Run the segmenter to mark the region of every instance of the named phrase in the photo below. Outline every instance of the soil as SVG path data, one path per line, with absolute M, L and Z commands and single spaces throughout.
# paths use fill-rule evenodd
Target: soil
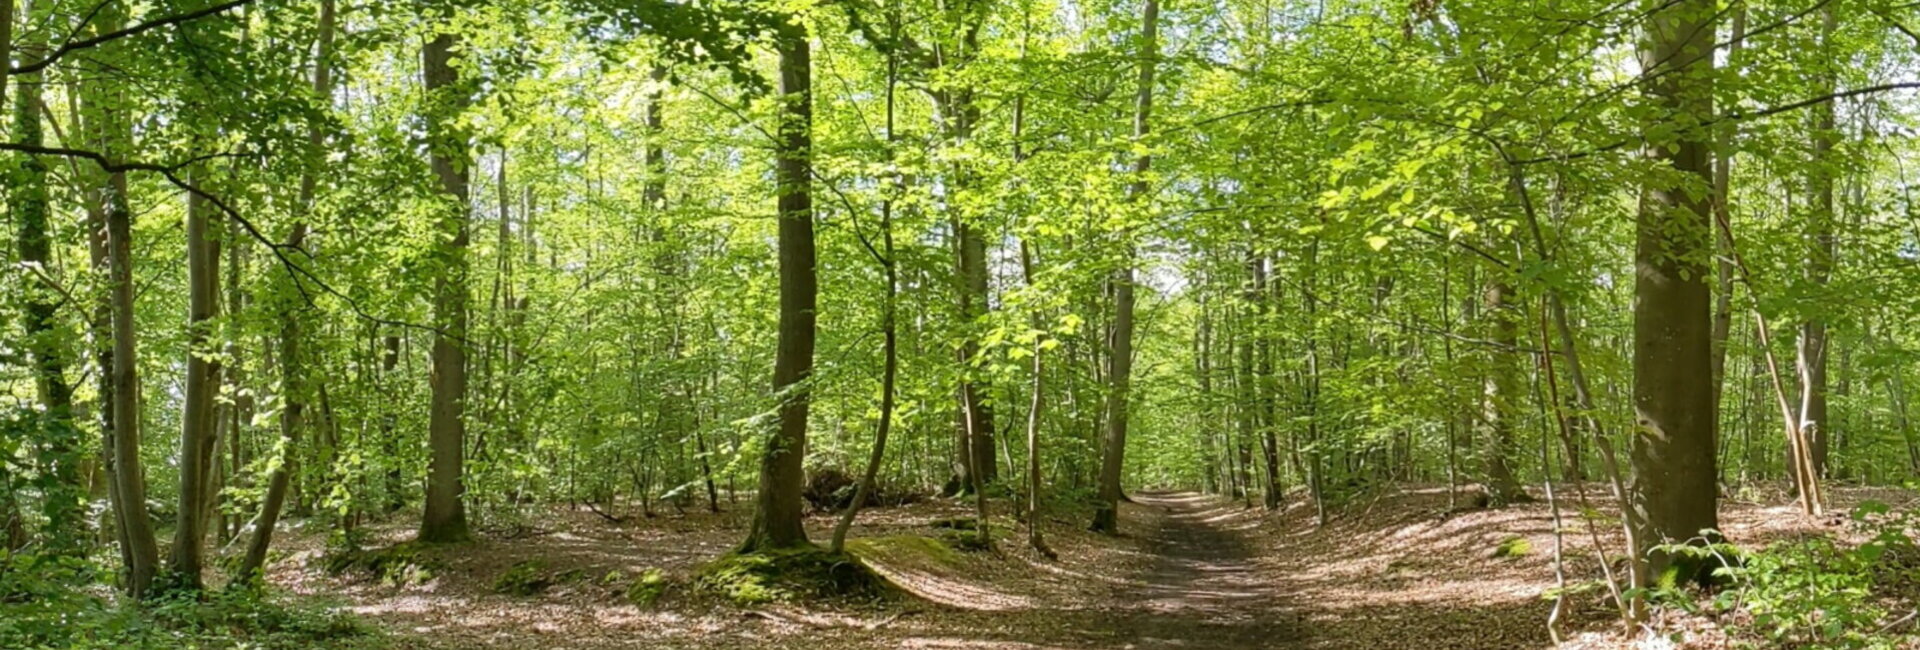
M 941 534 L 931 523 L 972 515 L 972 501 L 937 500 L 863 511 L 851 546 L 907 595 L 881 603 L 739 605 L 690 594 L 685 583 L 701 564 L 728 551 L 745 533 L 749 503 L 723 504 L 723 513 L 612 517 L 564 507 L 529 512 L 523 525 L 482 532 L 472 544 L 437 548 L 427 571 L 407 581 L 323 572 L 318 530 L 295 531 L 271 578 L 300 595 L 347 608 L 383 630 L 399 648 L 516 648 L 1049 650 L 1334 649 L 1479 650 L 1554 647 L 1545 628 L 1554 581 L 1552 514 L 1542 501 L 1496 510 L 1455 510 L 1445 487 L 1391 487 L 1333 509 L 1325 526 L 1297 495 L 1279 512 L 1218 497 L 1184 492 L 1141 492 L 1122 508 L 1122 536 L 1090 534 L 1076 512 L 1047 517 L 1042 528 L 1058 560 L 1033 553 L 1004 511 L 992 518 L 995 550 L 964 553 L 924 542 Z M 1828 530 L 1832 523 L 1793 517 L 1790 508 L 1729 501 L 1721 519 L 1727 536 L 1744 545 Z M 1570 598 L 1561 628 L 1571 647 L 1625 647 L 1603 591 L 1594 589 Z M 1562 552 L 1570 584 L 1597 579 L 1603 567 L 1577 506 L 1562 494 Z M 492 584 L 501 575 L 530 561 L 554 583 L 531 597 L 497 593 Z M 624 595 L 634 579 L 654 569 L 680 585 L 655 603 L 637 607 Z M 400 543 L 411 535 L 403 514 L 390 523 L 367 525 L 378 543 Z M 1866 497 L 1902 503 L 1906 495 L 1835 490 L 1836 511 Z M 1614 524 L 1600 520 L 1593 529 L 1613 557 L 1620 547 Z M 1718 647 L 1719 631 L 1696 623 L 1688 634 L 1699 647 Z M 809 535 L 826 541 L 834 516 L 823 513 L 809 519 Z

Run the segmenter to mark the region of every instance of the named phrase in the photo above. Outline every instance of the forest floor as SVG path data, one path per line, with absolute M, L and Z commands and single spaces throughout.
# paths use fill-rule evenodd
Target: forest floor
M 970 650 L 1249 649 L 1259 648 L 1468 650 L 1552 647 L 1544 625 L 1551 604 L 1541 596 L 1554 586 L 1552 513 L 1538 501 L 1498 510 L 1453 510 L 1445 488 L 1404 486 L 1379 491 L 1331 512 L 1324 527 L 1300 498 L 1280 513 L 1195 493 L 1143 492 L 1123 507 L 1119 538 L 1088 533 L 1077 513 L 1046 518 L 1043 532 L 1060 557 L 1049 561 L 1028 548 L 1004 511 L 995 510 L 997 550 L 966 553 L 924 543 L 938 520 L 971 515 L 971 501 L 941 500 L 864 511 L 850 547 L 911 596 L 883 604 L 822 607 L 776 605 L 751 608 L 673 594 L 648 607 L 631 605 L 624 595 L 635 576 L 654 569 L 682 582 L 704 562 L 725 553 L 744 535 L 750 503 L 728 504 L 723 512 L 617 517 L 557 506 L 509 530 L 483 531 L 473 544 L 435 549 L 419 562 L 428 570 L 380 579 L 354 573 L 331 577 L 322 567 L 322 531 L 297 531 L 272 578 L 301 596 L 346 608 L 383 630 L 401 648 L 750 648 Z M 1731 539 L 1744 545 L 1821 532 L 1835 523 L 1794 518 L 1789 508 L 1728 500 L 1721 523 Z M 1562 628 L 1582 648 L 1622 647 L 1600 592 L 1577 596 Z M 1590 536 L 1567 498 L 1564 555 L 1571 582 L 1599 576 Z M 531 596 L 498 593 L 495 580 L 516 568 L 552 583 Z M 1911 495 L 1886 491 L 1835 490 L 1836 507 L 1871 498 L 1902 505 Z M 398 516 L 391 525 L 367 525 L 381 543 L 403 542 L 411 533 Z M 1700 648 L 1724 642 L 1712 624 L 1690 623 Z M 821 543 L 830 536 L 831 516 L 810 517 L 808 534 Z M 1617 553 L 1618 537 L 1602 522 L 1598 534 Z

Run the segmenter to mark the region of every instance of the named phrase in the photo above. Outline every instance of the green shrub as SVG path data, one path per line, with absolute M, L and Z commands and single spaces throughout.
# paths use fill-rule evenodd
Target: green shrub
M 1774 544 L 1760 551 L 1741 553 L 1737 561 L 1725 563 L 1715 572 L 1729 584 L 1713 601 L 1723 611 L 1743 610 L 1751 616 L 1751 622 L 1736 629 L 1786 647 L 1846 649 L 1895 647 L 1897 640 L 1885 635 L 1889 614 L 1884 591 L 1897 585 L 1911 584 L 1916 572 L 1911 565 L 1920 555 L 1908 532 L 1916 522 L 1913 513 L 1892 513 L 1885 505 L 1869 502 L 1855 510 L 1853 519 L 1874 535 L 1866 543 L 1849 547 L 1822 536 Z M 1697 554 L 1716 552 L 1710 547 L 1690 552 Z
M 382 646 L 385 640 L 345 612 L 288 601 L 251 587 L 214 592 L 191 592 L 177 589 L 142 603 L 118 603 L 103 590 L 91 589 L 105 575 L 84 560 L 71 558 L 43 559 L 23 555 L 0 559 L 0 648 L 163 648 L 186 647 L 219 648 L 370 648 Z

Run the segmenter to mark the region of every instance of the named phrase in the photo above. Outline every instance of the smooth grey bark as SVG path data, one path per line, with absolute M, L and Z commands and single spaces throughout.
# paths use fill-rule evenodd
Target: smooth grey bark
M 435 278 L 433 296 L 435 331 L 432 349 L 431 404 L 429 427 L 430 462 L 420 540 L 432 543 L 461 542 L 470 538 L 464 505 L 465 403 L 468 389 L 467 374 L 468 272 L 470 151 L 464 132 L 452 123 L 470 102 L 452 57 L 460 37 L 441 32 L 423 47 L 423 79 L 426 92 L 430 164 L 447 199 L 440 228 L 448 239 L 441 249 L 443 267 Z
M 810 40 L 804 28 L 790 24 L 777 35 L 782 106 L 776 157 L 780 308 L 776 354 L 772 385 L 778 405 L 778 421 L 762 456 L 752 527 L 740 550 L 746 552 L 808 545 L 802 519 L 803 461 L 806 452 L 811 376 L 816 337 L 817 275 L 811 188 L 812 175 L 811 136 L 812 112 Z
M 1717 8 L 1714 0 L 1681 0 L 1660 5 L 1652 14 L 1639 51 L 1643 73 L 1653 75 L 1645 90 L 1666 125 L 1679 126 L 1672 142 L 1654 142 L 1646 155 L 1684 181 L 1650 182 L 1645 186 L 1636 226 L 1633 360 L 1636 431 L 1630 438 L 1632 505 L 1643 528 L 1632 551 L 1646 558 L 1646 570 L 1636 575 L 1636 586 L 1647 587 L 1677 559 L 1657 546 L 1697 539 L 1705 529 L 1717 529 L 1716 428 L 1711 385 L 1712 351 L 1708 260 L 1712 251 L 1709 196 L 1684 186 L 1711 187 L 1711 142 L 1704 130 L 1683 128 L 1711 119 L 1712 22 Z
M 1126 259 L 1110 280 L 1114 298 L 1114 317 L 1109 345 L 1109 392 L 1106 413 L 1106 425 L 1098 487 L 1098 501 L 1091 527 L 1095 532 L 1118 534 L 1118 503 L 1123 497 L 1121 481 L 1129 422 L 1135 306 L 1134 253 L 1130 242 L 1123 254 Z M 1158 58 L 1158 0 L 1144 0 L 1135 107 L 1133 118 L 1133 136 L 1136 143 L 1149 136 L 1154 84 Z M 1151 170 L 1152 158 L 1148 153 L 1135 158 L 1133 166 L 1134 180 L 1128 187 L 1128 200 L 1137 204 L 1147 202 L 1146 174 Z

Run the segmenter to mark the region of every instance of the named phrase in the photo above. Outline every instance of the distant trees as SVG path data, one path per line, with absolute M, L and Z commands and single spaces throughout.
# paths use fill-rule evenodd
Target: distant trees
M 457 542 L 556 502 L 624 517 L 754 507 L 747 551 L 807 544 L 805 495 L 823 511 L 922 494 L 969 495 L 984 519 L 1009 494 L 1036 550 L 1052 517 L 1089 517 L 1094 530 L 1119 532 L 1128 489 L 1197 485 L 1326 522 L 1390 482 L 1479 484 L 1490 507 L 1522 500 L 1540 479 L 1580 481 L 1587 466 L 1624 500 L 1644 583 L 1672 559 L 1644 552 L 1715 526 L 1715 492 L 1753 481 L 1795 481 L 1810 513 L 1823 475 L 1887 483 L 1920 463 L 1903 387 L 1920 344 L 1903 160 L 1912 155 L 1912 40 L 1893 25 L 1920 21 L 1916 8 L 1720 6 L 1700 1 L 1563 7 L 1572 19 L 1446 3 L 1127 5 L 849 0 L 817 7 L 622 0 L 519 7 L 486 2 L 352 13 L 331 1 L 170 5 L 33 0 L 7 21 L 5 175 L 0 380 L 17 399 L 0 409 L 0 536 L 10 552 L 119 557 L 130 594 L 219 583 L 216 556 L 237 552 L 239 578 L 261 578 L 286 517 L 312 518 L 352 547 L 378 517 L 418 517 L 420 541 Z M 858 534 L 850 507 L 833 545 Z M 1558 458 L 1521 453 L 1547 441 Z

